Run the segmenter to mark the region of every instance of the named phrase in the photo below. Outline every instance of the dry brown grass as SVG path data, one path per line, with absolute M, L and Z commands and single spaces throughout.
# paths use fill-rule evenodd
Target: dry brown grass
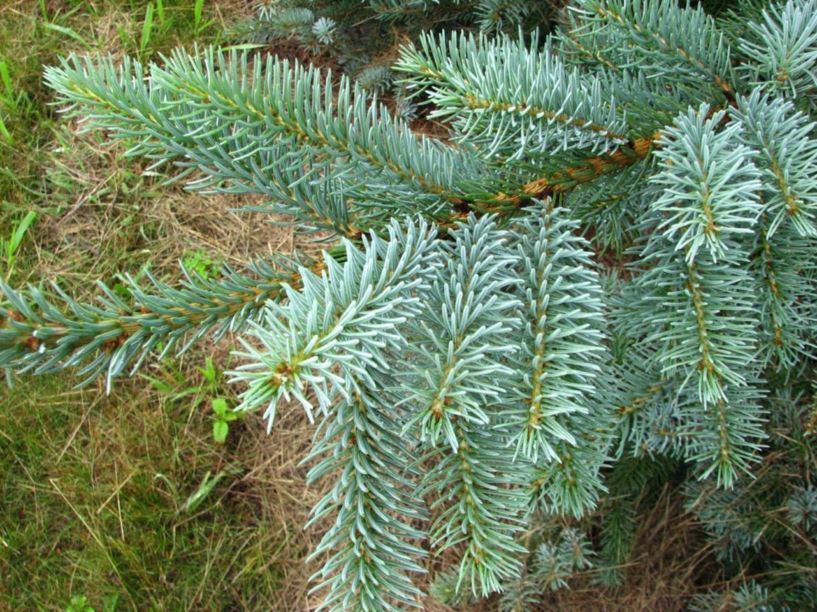
M 308 577 L 319 568 L 319 563 L 306 563 L 307 556 L 319 541 L 321 534 L 318 528 L 304 529 L 311 509 L 326 491 L 306 486 L 307 467 L 300 464 L 310 448 L 313 428 L 299 405 L 284 406 L 271 434 L 267 435 L 264 421 L 258 417 L 247 418 L 238 451 L 250 468 L 232 488 L 230 493 L 250 501 L 280 529 L 282 543 L 266 562 L 282 574 L 281 587 L 273 608 L 284 612 L 309 610 L 315 602 L 308 595 Z
M 628 563 L 620 568 L 622 575 L 621 585 L 616 588 L 599 586 L 593 571 L 589 571 L 570 583 L 571 588 L 559 591 L 551 595 L 542 610 L 568 610 L 602 612 L 632 612 L 636 611 L 671 612 L 685 610 L 690 597 L 697 589 L 707 569 L 710 551 L 703 543 L 702 535 L 692 516 L 682 509 L 680 496 L 668 486 L 649 512 L 640 515 L 632 554 Z
M 263 421 L 257 417 L 247 419 L 237 451 L 252 468 L 230 489 L 230 494 L 251 500 L 263 515 L 271 517 L 284 535 L 282 545 L 269 560 L 284 576 L 275 609 L 290 612 L 314 609 L 318 599 L 308 595 L 309 576 L 319 568 L 320 561 L 306 562 L 307 556 L 319 541 L 324 528 L 320 525 L 304 530 L 311 508 L 326 492 L 330 483 L 315 488 L 306 486 L 307 467 L 300 463 L 309 450 L 313 428 L 298 405 L 289 405 L 282 412 L 270 436 L 265 433 Z M 683 511 L 679 497 L 667 488 L 650 511 L 641 516 L 631 560 L 620 568 L 623 579 L 618 588 L 599 586 L 597 571 L 588 571 L 570 581 L 570 588 L 549 595 L 540 609 L 558 611 L 629 612 L 633 611 L 672 612 L 685 610 L 691 596 L 707 582 L 706 573 L 711 561 L 709 548 L 704 545 L 702 535 L 692 516 Z M 427 598 L 423 602 L 423 609 L 429 612 L 447 612 L 455 609 Z M 494 601 L 456 609 L 480 612 L 496 609 Z M 426 565 L 432 574 L 442 569 L 440 561 L 429 558 Z
M 267 214 L 243 212 L 237 209 L 262 202 L 259 198 L 222 195 L 204 195 L 188 191 L 181 184 L 162 188 L 156 179 L 142 175 L 145 168 L 135 161 L 122 160 L 122 146 L 103 142 L 96 134 L 79 134 L 78 125 L 74 124 L 62 131 L 62 143 L 51 155 L 51 166 L 46 179 L 51 192 L 48 203 L 60 212 L 56 215 L 44 215 L 38 226 L 37 239 L 33 244 L 34 261 L 29 278 L 58 279 L 82 292 L 84 287 L 93 291 L 89 278 L 110 281 L 116 272 L 136 273 L 145 264 L 159 278 L 179 277 L 179 262 L 192 253 L 204 254 L 215 262 L 228 264 L 239 268 L 256 258 L 275 253 L 291 254 L 295 247 L 293 230 Z

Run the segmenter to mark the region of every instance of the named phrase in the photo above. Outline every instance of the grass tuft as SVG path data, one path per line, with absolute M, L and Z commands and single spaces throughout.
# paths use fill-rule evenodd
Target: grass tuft
M 117 609 L 263 609 L 276 598 L 282 574 L 266 562 L 285 540 L 276 520 L 254 498 L 240 493 L 242 478 L 253 469 L 237 440 L 241 433 L 234 430 L 226 448 L 212 440 L 211 414 L 201 406 L 204 399 L 190 392 L 190 378 L 169 397 L 141 384 L 121 386 L 108 398 L 99 389 L 71 390 L 58 377 L 24 383 L 0 395 L 0 472 L 5 475 L 0 488 L 0 591 L 11 609 L 64 609 L 72 597 L 85 596 L 91 605 L 104 610 L 105 602 L 118 601 Z M 177 375 L 165 368 L 156 374 L 172 381 Z

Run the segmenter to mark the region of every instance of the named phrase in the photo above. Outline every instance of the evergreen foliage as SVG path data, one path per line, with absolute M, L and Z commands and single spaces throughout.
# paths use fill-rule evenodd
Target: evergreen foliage
M 813 604 L 817 517 L 813 395 L 814 367 L 817 141 L 814 130 L 817 59 L 817 6 L 812 0 L 750 6 L 717 15 L 671 0 L 574 0 L 559 13 L 553 33 L 544 35 L 557 8 L 516 0 L 373 0 L 309 8 L 285 2 L 262 9 L 258 36 L 296 36 L 304 45 L 338 46 L 356 6 L 379 23 L 418 28 L 435 16 L 448 15 L 448 31 L 428 31 L 401 45 L 391 74 L 356 67 L 364 83 L 270 55 L 212 49 L 176 52 L 158 62 L 71 57 L 47 71 L 46 79 L 73 116 L 125 143 L 129 155 L 150 159 L 150 170 L 199 191 L 263 195 L 262 211 L 282 216 L 326 249 L 318 259 L 262 261 L 210 281 L 188 271 L 178 289 L 151 278 L 146 288 L 129 279 L 127 297 L 101 285 L 97 302 L 81 304 L 55 286 L 15 289 L 1 284 L 0 365 L 8 371 L 44 373 L 74 367 L 85 380 L 135 371 L 150 356 L 184 349 L 211 331 L 240 333 L 240 364 L 233 373 L 244 411 L 262 410 L 270 426 L 289 400 L 298 400 L 315 426 L 309 480 L 331 479 L 332 487 L 312 513 L 330 526 L 314 553 L 326 561 L 313 580 L 328 610 L 387 610 L 421 605 L 420 575 L 426 554 L 457 560 L 434 582 L 433 594 L 454 603 L 502 592 L 502 609 L 525 609 L 592 563 L 612 568 L 626 560 L 642 491 L 671 477 L 686 479 L 685 494 L 732 576 L 765 557 L 778 568 L 766 582 L 737 585 L 733 599 L 762 610 L 771 601 L 795 607 Z M 396 115 L 375 94 L 395 77 L 412 108 Z M 596 511 L 601 515 L 600 556 L 574 524 Z M 417 112 L 446 126 L 444 139 L 420 133 L 406 120 Z M 695 599 L 697 609 L 717 608 L 725 594 L 712 592 Z M 784 552 L 796 547 L 808 543 L 789 566 Z

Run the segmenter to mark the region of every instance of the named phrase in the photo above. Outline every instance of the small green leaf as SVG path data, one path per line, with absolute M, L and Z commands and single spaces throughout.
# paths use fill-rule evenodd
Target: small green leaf
M 16 103 L 13 84 L 10 75 L 7 64 L 5 60 L 0 60 L 0 80 L 2 83 L 5 91 L 4 98 L 8 105 L 15 109 Z
M 225 442 L 227 436 L 229 431 L 229 426 L 227 422 L 223 420 L 217 420 L 213 422 L 213 437 L 216 443 L 221 443 Z
M 131 298 L 132 294 L 129 287 L 123 283 L 118 282 L 112 286 L 113 292 L 120 296 L 124 298 Z
M 217 373 L 212 359 L 208 357 L 205 362 L 205 366 L 203 368 L 199 368 L 199 370 L 205 379 L 210 385 L 214 385 L 216 381 Z
M 225 417 L 228 413 L 228 408 L 226 400 L 223 398 L 215 398 L 212 402 L 213 411 L 220 417 Z
M 33 211 L 29 211 L 12 233 L 11 242 L 11 246 L 12 254 L 16 253 L 28 229 L 37 218 L 37 214 Z
M 87 597 L 83 596 L 73 596 L 67 608 L 66 607 L 66 612 L 94 612 L 94 608 L 89 605 Z
M 214 264 L 213 260 L 204 253 L 199 251 L 194 251 L 186 256 L 183 260 L 183 265 L 185 269 L 195 272 L 205 279 L 209 278 L 216 267 Z

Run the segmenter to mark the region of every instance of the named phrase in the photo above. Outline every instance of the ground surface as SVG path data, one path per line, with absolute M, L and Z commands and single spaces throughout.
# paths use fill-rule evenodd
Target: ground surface
M 108 397 L 98 384 L 77 391 L 72 375 L 15 378 L 13 388 L 0 387 L 0 610 L 133 609 L 145 610 L 301 609 L 305 571 L 299 561 L 306 549 L 299 527 L 309 506 L 294 452 L 283 452 L 303 439 L 303 423 L 283 421 L 273 449 L 257 421 L 233 422 L 225 444 L 217 444 L 212 437 L 212 399 L 220 397 L 233 402 L 232 392 L 221 380 L 222 369 L 229 366 L 226 345 L 193 350 L 182 359 L 171 359 L 147 369 L 137 380 L 119 383 Z M 224 40 L 233 26 L 249 13 L 248 2 L 206 0 L 197 19 L 194 0 L 164 0 L 162 20 L 154 8 L 151 26 L 145 34 L 146 0 L 1 0 L 0 5 L 0 77 L 0 144 L 0 236 L 6 238 L 32 209 L 37 214 L 13 260 L 0 260 L 0 275 L 14 286 L 58 278 L 68 291 L 81 297 L 90 295 L 97 279 L 115 285 L 117 273 L 141 274 L 149 261 L 151 272 L 166 280 L 178 275 L 177 261 L 195 262 L 206 273 L 222 263 L 239 263 L 253 253 L 292 250 L 290 233 L 228 210 L 239 203 L 225 198 L 203 198 L 141 176 L 140 162 L 124 159 L 120 148 L 109 145 L 97 134 L 79 134 L 78 125 L 60 118 L 42 81 L 42 68 L 71 52 L 135 54 L 147 59 L 176 46 Z M 214 372 L 204 372 L 208 357 L 215 362 Z

